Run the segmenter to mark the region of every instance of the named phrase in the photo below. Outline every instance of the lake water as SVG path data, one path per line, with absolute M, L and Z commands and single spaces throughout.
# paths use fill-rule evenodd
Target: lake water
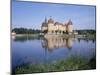
M 95 39 L 80 39 L 74 38 L 68 37 L 70 38 L 65 39 L 61 37 L 52 37 L 46 38 L 34 37 L 36 38 L 32 37 L 23 37 L 19 36 L 21 37 L 13 37 L 12 42 L 12 68 L 15 69 L 15 68 L 24 64 L 39 64 L 44 63 L 44 64 L 56 62 L 60 60 L 64 60 L 71 56 L 75 56 L 79 55 L 80 57 L 84 59 L 89 60 L 93 57 L 95 56 L 96 52 L 95 47 L 95 43 L 96 45 Z

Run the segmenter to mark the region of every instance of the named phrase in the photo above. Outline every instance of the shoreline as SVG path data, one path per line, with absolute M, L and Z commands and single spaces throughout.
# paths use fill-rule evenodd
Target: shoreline
M 35 36 L 40 37 L 48 38 L 52 37 L 56 37 L 69 38 L 87 38 L 96 39 L 96 35 L 92 34 L 94 35 L 90 34 L 88 35 L 76 34 L 78 35 L 73 34 L 69 35 L 70 34 L 15 34 L 17 35 L 12 35 L 10 36 L 18 37 L 31 36 L 29 37 L 33 36 L 31 37 L 37 37 Z

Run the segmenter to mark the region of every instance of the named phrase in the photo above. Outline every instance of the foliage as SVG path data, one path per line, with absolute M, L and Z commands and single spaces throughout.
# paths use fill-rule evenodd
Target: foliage
M 79 33 L 78 34 L 88 35 L 91 34 L 96 34 L 96 30 L 91 30 L 93 29 L 89 30 L 74 30 Z
M 15 28 L 11 30 L 13 31 L 11 32 L 15 32 L 17 34 L 33 34 L 40 33 L 42 31 L 37 29 L 36 30 L 34 29 L 20 28 Z
M 67 71 L 80 70 L 95 69 L 96 67 L 96 62 L 95 57 L 94 57 L 88 61 L 84 59 L 80 58 L 82 57 L 76 56 L 78 57 L 71 57 L 65 60 L 63 60 L 57 61 L 51 64 L 34 64 L 36 65 L 30 64 L 18 67 L 16 69 L 14 73 L 16 74 L 20 74 L 19 73 L 21 74 L 26 73 L 33 73 L 48 72 L 52 72 L 63 71 Z

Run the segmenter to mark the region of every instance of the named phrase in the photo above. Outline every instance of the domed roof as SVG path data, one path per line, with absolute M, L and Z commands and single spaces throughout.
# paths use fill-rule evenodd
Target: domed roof
M 48 23 L 54 23 L 54 21 L 51 17 L 48 21 Z

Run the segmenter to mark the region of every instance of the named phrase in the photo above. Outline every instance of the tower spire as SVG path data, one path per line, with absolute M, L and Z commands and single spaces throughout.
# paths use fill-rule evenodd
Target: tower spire
M 47 18 L 45 16 L 45 23 L 47 23 Z

